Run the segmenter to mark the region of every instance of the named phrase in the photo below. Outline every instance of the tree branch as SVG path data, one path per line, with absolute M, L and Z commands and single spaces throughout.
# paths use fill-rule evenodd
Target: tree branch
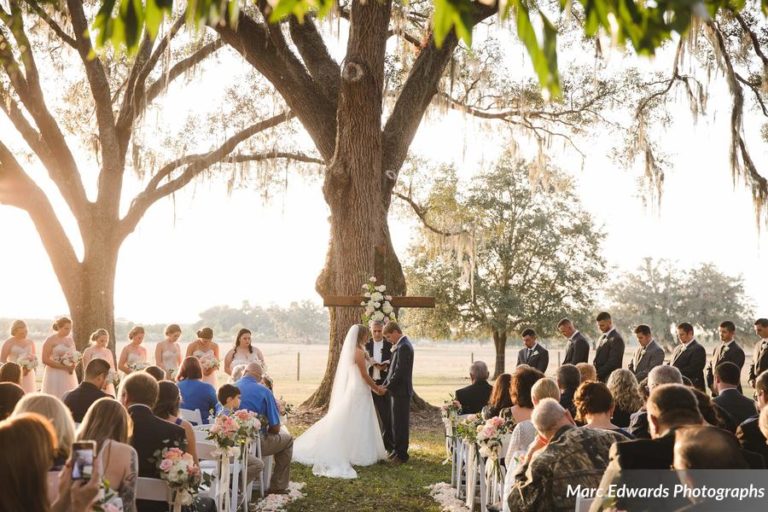
M 394 190 L 391 194 L 403 201 L 411 207 L 413 211 L 420 220 L 425 228 L 439 235 L 447 237 L 456 236 L 469 233 L 469 231 L 464 228 L 452 231 L 441 229 L 431 224 L 427 218 L 428 208 L 422 206 L 418 204 L 410 197 Z
M 78 268 L 80 264 L 75 252 L 46 195 L 24 171 L 6 145 L 0 140 L 0 203 L 19 208 L 27 212 L 35 226 L 42 243 L 48 254 L 55 272 L 63 288 L 74 293 L 79 285 L 76 280 L 74 269 Z
M 224 44 L 221 39 L 217 39 L 216 41 L 206 44 L 191 55 L 181 60 L 171 67 L 168 73 L 151 84 L 147 90 L 146 100 L 146 104 L 152 103 L 172 81 L 201 62 L 221 48 Z
M 73 48 L 77 48 L 77 41 L 71 36 L 54 20 L 47 13 L 36 0 L 23 0 L 33 11 L 45 21 L 48 25 L 59 37 L 63 41 Z
M 290 17 L 289 22 L 289 29 L 291 38 L 295 44 L 304 63 L 312 76 L 320 85 L 328 101 L 336 105 L 338 98 L 341 72 L 338 63 L 331 57 L 323 40 L 313 20 L 307 16 L 302 24 L 294 17 Z
M 221 36 L 224 41 L 237 51 L 277 89 L 291 110 L 301 121 L 325 161 L 330 162 L 334 154 L 336 142 L 336 104 L 327 100 L 321 90 L 320 85 L 315 82 L 298 60 L 292 66 L 287 63 L 272 40 L 266 27 L 252 19 L 241 11 L 236 32 L 228 25 L 218 25 L 214 28 Z
M 242 153 L 224 158 L 221 162 L 233 163 L 256 162 L 273 159 L 287 159 L 299 162 L 316 164 L 321 165 L 326 165 L 323 159 L 302 153 L 274 151 L 263 153 Z
M 144 191 L 134 198 L 128 211 L 121 221 L 118 236 L 123 239 L 134 230 L 139 221 L 150 206 L 160 199 L 174 193 L 212 165 L 222 161 L 242 142 L 256 134 L 289 120 L 294 116 L 289 111 L 254 124 L 230 137 L 217 148 L 207 153 L 185 156 L 167 164 L 152 176 Z M 161 185 L 162 180 L 170 177 L 174 171 L 182 167 L 186 167 L 180 175 Z

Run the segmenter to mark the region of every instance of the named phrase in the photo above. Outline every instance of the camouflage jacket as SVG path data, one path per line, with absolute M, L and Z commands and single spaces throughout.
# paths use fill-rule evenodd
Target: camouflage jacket
M 620 434 L 605 430 L 565 426 L 558 431 L 545 448 L 536 455 L 517 472 L 515 484 L 511 490 L 508 501 L 510 511 L 574 511 L 578 492 L 585 493 L 598 487 L 603 473 L 608 463 L 610 446 L 615 442 L 627 440 Z

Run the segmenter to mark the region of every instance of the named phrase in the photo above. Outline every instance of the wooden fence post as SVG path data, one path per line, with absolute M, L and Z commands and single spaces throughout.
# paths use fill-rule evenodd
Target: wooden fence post
M 297 381 L 300 381 L 300 352 L 297 352 L 297 374 L 296 372 L 297 377 Z

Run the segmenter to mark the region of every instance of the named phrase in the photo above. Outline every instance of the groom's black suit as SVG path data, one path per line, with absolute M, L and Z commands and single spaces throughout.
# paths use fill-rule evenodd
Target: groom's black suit
M 397 458 L 404 462 L 408 460 L 410 403 L 413 393 L 412 378 L 414 355 L 413 346 L 407 337 L 403 336 L 393 348 L 393 353 L 388 376 L 384 384 L 391 398 L 391 402 L 394 449 Z
M 389 397 L 376 394 L 372 392 L 374 404 L 381 422 L 384 446 L 387 451 L 391 452 L 394 448 L 392 433 L 391 406 Z M 384 338 L 381 350 L 381 361 L 391 361 L 392 353 L 392 344 Z M 373 379 L 378 386 L 385 382 L 388 375 L 388 370 L 380 370 L 380 379 Z M 371 338 L 367 343 L 365 347 L 368 354 L 373 360 L 374 356 L 374 342 Z M 372 379 L 374 376 L 374 370 L 372 366 L 368 371 Z

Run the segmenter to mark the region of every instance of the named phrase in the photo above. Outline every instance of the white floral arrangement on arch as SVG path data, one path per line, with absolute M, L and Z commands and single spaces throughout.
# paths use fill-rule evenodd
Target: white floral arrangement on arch
M 372 276 L 362 287 L 364 291 L 364 297 L 368 300 L 361 302 L 361 306 L 366 307 L 362 317 L 363 324 L 367 324 L 371 321 L 383 321 L 387 320 L 396 321 L 397 319 L 391 304 L 392 296 L 386 294 L 386 285 L 376 285 L 377 279 Z

